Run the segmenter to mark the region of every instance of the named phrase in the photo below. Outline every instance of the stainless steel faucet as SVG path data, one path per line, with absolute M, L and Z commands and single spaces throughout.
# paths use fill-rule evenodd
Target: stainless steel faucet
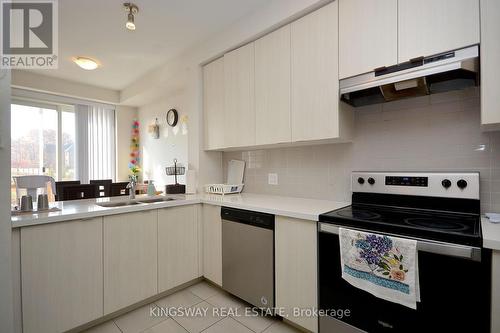
M 126 187 L 127 188 L 129 189 L 129 199 L 135 199 L 135 195 L 136 189 L 137 181 L 135 177 L 129 177 L 129 182 Z

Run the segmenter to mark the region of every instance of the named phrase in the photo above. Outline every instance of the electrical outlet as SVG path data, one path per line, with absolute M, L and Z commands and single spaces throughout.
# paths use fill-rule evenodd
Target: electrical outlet
M 268 176 L 268 184 L 271 185 L 278 185 L 278 174 L 276 173 L 269 173 Z

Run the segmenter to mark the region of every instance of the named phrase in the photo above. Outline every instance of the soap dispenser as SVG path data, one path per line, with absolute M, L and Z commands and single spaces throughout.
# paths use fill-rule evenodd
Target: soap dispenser
M 153 180 L 149 180 L 147 188 L 147 194 L 148 196 L 152 196 L 156 195 L 156 189 L 154 185 L 154 181 Z

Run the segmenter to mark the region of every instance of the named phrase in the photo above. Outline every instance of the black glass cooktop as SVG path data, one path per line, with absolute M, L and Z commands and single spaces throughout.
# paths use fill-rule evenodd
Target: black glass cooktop
M 480 220 L 480 215 L 412 209 L 388 207 L 372 205 L 358 204 L 354 204 L 351 206 L 347 207 L 320 215 L 320 221 L 348 227 L 358 228 L 373 231 L 383 232 L 405 236 L 410 236 L 420 238 L 467 245 L 478 246 L 482 245 L 481 237 Z

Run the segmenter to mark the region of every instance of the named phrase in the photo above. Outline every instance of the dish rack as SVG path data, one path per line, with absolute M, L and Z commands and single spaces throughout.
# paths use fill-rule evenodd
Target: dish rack
M 207 184 L 209 185 L 205 185 L 205 191 L 206 193 L 215 194 L 222 194 L 220 195 L 228 194 L 232 194 L 241 193 L 243 189 L 244 185 L 244 184 L 213 184 Z
M 209 184 L 205 185 L 205 192 L 211 194 L 218 194 L 220 195 L 241 193 L 244 187 L 243 180 L 245 165 L 245 161 L 233 160 L 228 161 L 228 167 L 227 184 Z

